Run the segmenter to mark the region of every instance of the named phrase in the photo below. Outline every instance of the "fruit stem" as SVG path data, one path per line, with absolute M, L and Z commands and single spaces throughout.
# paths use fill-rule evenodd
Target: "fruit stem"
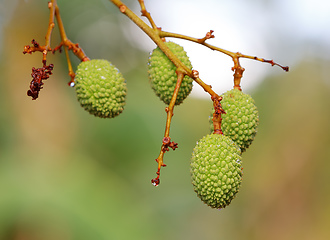
M 177 69 L 176 71 L 177 77 L 177 81 L 172 98 L 170 102 L 168 107 L 165 108 L 167 115 L 165 131 L 159 156 L 156 160 L 158 163 L 158 167 L 157 176 L 158 184 L 156 185 L 155 179 L 150 180 L 156 187 L 159 184 L 160 170 L 162 166 L 167 166 L 163 164 L 163 159 L 164 153 L 168 151 L 170 146 L 174 151 L 177 147 L 177 144 L 173 142 L 169 141 L 172 139 L 169 137 L 171 121 L 174 114 L 173 112 L 175 104 L 181 84 L 185 76 L 184 71 L 180 70 L 182 69 Z
M 74 86 L 74 82 L 75 74 L 73 70 L 68 50 L 72 50 L 75 55 L 82 61 L 86 61 L 90 59 L 85 55 L 84 51 L 80 48 L 78 44 L 75 44 L 70 41 L 67 37 L 62 19 L 61 18 L 59 8 L 55 1 L 53 4 L 55 3 L 55 14 L 61 38 L 61 42 L 57 49 L 60 49 L 63 45 L 67 61 L 68 69 L 68 75 L 69 75 L 71 79 L 68 83 L 69 86 Z
M 70 41 L 67 37 L 65 30 L 60 14 L 59 8 L 55 1 L 55 14 L 58 25 L 59 30 L 62 42 L 61 40 L 61 42 L 60 46 L 67 46 L 68 48 L 68 50 L 72 50 L 72 51 L 81 61 L 85 61 L 90 59 L 85 55 L 85 54 L 83 50 L 79 47 L 79 44 L 75 44 Z M 67 54 L 67 58 L 69 57 Z
M 173 116 L 173 111 L 178 94 L 182 81 L 185 76 L 184 72 L 180 69 L 178 69 L 176 70 L 177 78 L 177 82 L 174 90 L 173 95 L 166 112 L 167 112 L 167 117 L 165 134 L 164 137 L 168 137 L 169 135 L 171 119 Z
M 238 90 L 242 91 L 241 87 L 240 85 L 243 74 L 243 72 L 246 70 L 242 67 L 241 66 L 239 61 L 239 57 L 235 57 L 233 58 L 234 64 L 233 68 L 232 66 L 232 71 L 234 71 L 234 75 L 233 73 L 234 79 L 234 89 L 238 89 Z
M 223 134 L 223 132 L 221 128 L 222 119 L 221 114 L 226 114 L 226 113 L 222 107 L 221 104 L 222 97 L 221 96 L 215 97 L 214 96 L 211 98 L 213 102 L 214 111 L 212 120 L 213 122 L 214 130 L 213 134 Z
M 65 53 L 67 61 L 68 69 L 69 73 L 67 74 L 69 75 L 71 79 L 68 83 L 69 86 L 73 87 L 75 82 L 74 80 L 75 76 L 75 72 L 73 70 L 71 62 L 69 55 L 68 48 L 67 46 L 64 46 Z

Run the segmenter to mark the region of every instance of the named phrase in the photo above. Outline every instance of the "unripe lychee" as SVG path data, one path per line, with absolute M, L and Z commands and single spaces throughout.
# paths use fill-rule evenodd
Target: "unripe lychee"
M 75 88 L 78 100 L 83 108 L 91 114 L 101 118 L 112 118 L 120 114 L 124 108 L 126 100 L 126 94 L 127 90 L 125 81 L 122 75 L 116 67 L 106 60 L 100 59 L 96 59 L 88 61 L 82 62 L 78 65 L 75 78 Z
M 210 134 L 205 136 L 200 140 L 197 143 L 193 151 L 190 165 L 191 181 L 192 179 L 193 188 L 197 195 L 204 203 L 213 208 L 223 208 L 230 204 L 230 203 L 236 195 L 241 184 L 242 178 L 242 166 L 240 150 L 237 146 L 229 137 L 219 134 Z
M 259 123 L 259 114 L 257 108 L 253 99 L 250 95 L 246 94 L 241 91 L 236 89 L 231 90 L 226 92 L 222 95 L 221 105 L 226 113 L 221 115 L 222 119 L 221 127 L 224 135 L 230 137 L 240 148 L 242 152 L 246 151 L 253 141 L 257 132 L 257 128 Z M 210 119 L 210 124 L 211 130 L 213 133 L 212 113 Z
M 148 74 L 152 88 L 156 94 L 165 104 L 169 104 L 172 98 L 173 93 L 177 82 L 176 66 L 172 62 L 163 52 L 159 47 L 158 47 L 153 50 L 148 60 Z M 182 103 L 185 98 L 189 95 L 192 89 L 193 84 L 193 80 L 189 77 L 185 76 L 181 84 L 175 104 L 178 105 Z M 175 43 L 171 42 L 167 42 L 166 44 L 168 47 L 179 59 L 182 62 L 190 69 L 192 69 L 192 66 L 187 54 L 181 46 Z

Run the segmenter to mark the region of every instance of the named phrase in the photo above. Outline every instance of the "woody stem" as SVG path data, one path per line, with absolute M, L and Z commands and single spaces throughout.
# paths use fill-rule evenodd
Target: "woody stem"
M 45 44 L 43 54 L 43 62 L 45 65 L 46 61 L 47 52 L 51 50 L 50 44 L 51 40 L 51 36 L 53 29 L 55 25 L 54 20 L 55 12 L 56 0 L 52 0 L 52 1 L 48 3 L 48 6 L 50 10 L 49 18 L 49 22 L 47 32 L 45 38 Z
M 187 75 L 197 82 L 204 90 L 212 96 L 217 94 L 210 88 L 212 87 L 208 85 L 203 82 L 199 77 L 195 77 L 192 70 L 188 68 L 185 64 L 182 63 L 174 53 L 173 54 L 164 42 L 163 43 L 162 36 L 159 35 L 159 31 L 158 29 L 154 29 L 149 26 L 143 21 L 122 2 L 123 1 L 117 0 L 109 0 L 118 7 L 120 11 L 128 17 L 142 30 L 147 34 L 164 53 L 173 63 L 178 69 L 181 69 L 185 75 Z

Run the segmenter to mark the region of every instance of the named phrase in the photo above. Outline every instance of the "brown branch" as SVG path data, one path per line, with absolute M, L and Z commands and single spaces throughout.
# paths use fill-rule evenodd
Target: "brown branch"
M 205 84 L 200 78 L 195 76 L 193 72 L 193 70 L 189 69 L 186 65 L 181 62 L 176 55 L 172 53 L 165 43 L 163 41 L 164 36 L 161 35 L 162 31 L 159 30 L 161 29 L 154 29 L 149 26 L 143 21 L 134 13 L 122 2 L 119 0 L 109 0 L 118 7 L 120 11 L 133 21 L 137 26 L 147 34 L 164 53 L 173 63 L 177 68 L 182 70 L 185 74 L 197 82 L 204 90 L 205 91 L 210 94 L 210 96 L 216 95 L 216 93 L 212 90 L 210 85 Z
M 31 54 L 38 51 L 43 53 L 43 61 L 46 61 L 46 58 L 48 51 L 52 51 L 51 47 L 50 46 L 51 40 L 50 42 L 52 32 L 55 25 L 54 21 L 55 11 L 56 0 L 55 0 L 51 2 L 48 2 L 48 8 L 50 9 L 49 20 L 48 26 L 45 38 L 45 45 L 41 46 L 34 38 L 31 42 L 32 44 L 32 46 L 28 45 L 24 46 L 24 49 L 23 54 L 27 54 L 25 53 Z M 52 3 L 55 2 L 55 5 Z
M 205 46 L 212 50 L 218 51 L 227 55 L 233 58 L 245 58 L 254 60 L 271 64 L 273 66 L 275 65 L 280 67 L 281 68 L 285 71 L 289 71 L 289 67 L 287 66 L 283 66 L 277 63 L 272 60 L 268 60 L 254 56 L 246 55 L 247 54 L 242 54 L 238 52 L 233 52 L 214 46 L 205 42 L 205 38 L 207 37 L 201 38 L 196 38 L 180 34 L 162 31 L 159 34 L 159 36 L 164 38 L 166 37 L 170 37 L 182 39 L 194 42 Z M 210 33 L 211 32 L 207 33 L 210 34 Z M 211 34 L 212 35 L 213 31 Z
M 27 54 L 25 53 L 31 54 L 38 51 L 39 52 L 43 52 L 45 50 L 52 50 L 50 49 L 46 49 L 46 46 L 42 46 L 34 39 L 32 39 L 31 43 L 32 43 L 31 47 L 30 45 L 25 45 L 24 47 L 23 54 Z

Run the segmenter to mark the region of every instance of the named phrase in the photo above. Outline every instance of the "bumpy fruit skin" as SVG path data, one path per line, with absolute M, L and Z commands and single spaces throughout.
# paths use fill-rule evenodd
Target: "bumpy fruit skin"
M 153 50 L 148 60 L 148 74 L 152 88 L 156 94 L 165 104 L 169 104 L 171 100 L 175 87 L 177 80 L 176 67 L 166 55 L 162 51 L 162 50 L 158 47 Z M 192 89 L 193 84 L 193 80 L 187 76 L 185 76 L 179 89 L 178 96 L 176 100 L 175 105 L 181 104 L 185 98 L 189 95 Z M 175 43 L 171 42 L 166 42 L 168 47 L 188 68 L 192 69 L 192 66 L 187 54 L 181 46 Z
M 257 108 L 253 99 L 250 95 L 246 94 L 241 91 L 236 89 L 231 90 L 226 92 L 222 95 L 223 98 L 221 102 L 222 107 L 226 113 L 221 115 L 222 119 L 221 127 L 224 134 L 232 139 L 241 149 L 242 153 L 251 145 L 256 135 L 259 122 L 259 114 Z M 210 117 L 210 123 L 211 131 L 213 132 L 212 114 Z
M 88 61 L 82 62 L 78 65 L 75 78 L 75 88 L 78 101 L 83 108 L 91 114 L 101 118 L 112 118 L 118 115 L 123 111 L 126 101 L 126 94 L 127 90 L 125 81 L 122 75 L 116 67 L 106 60 L 100 59 L 96 59 Z
M 242 166 L 240 150 L 234 142 L 229 138 L 223 135 L 217 134 L 210 134 L 205 136 L 198 142 L 193 151 L 190 165 L 191 181 L 192 179 L 193 188 L 197 195 L 204 203 L 213 208 L 223 208 L 230 204 L 239 190 L 242 180 Z

